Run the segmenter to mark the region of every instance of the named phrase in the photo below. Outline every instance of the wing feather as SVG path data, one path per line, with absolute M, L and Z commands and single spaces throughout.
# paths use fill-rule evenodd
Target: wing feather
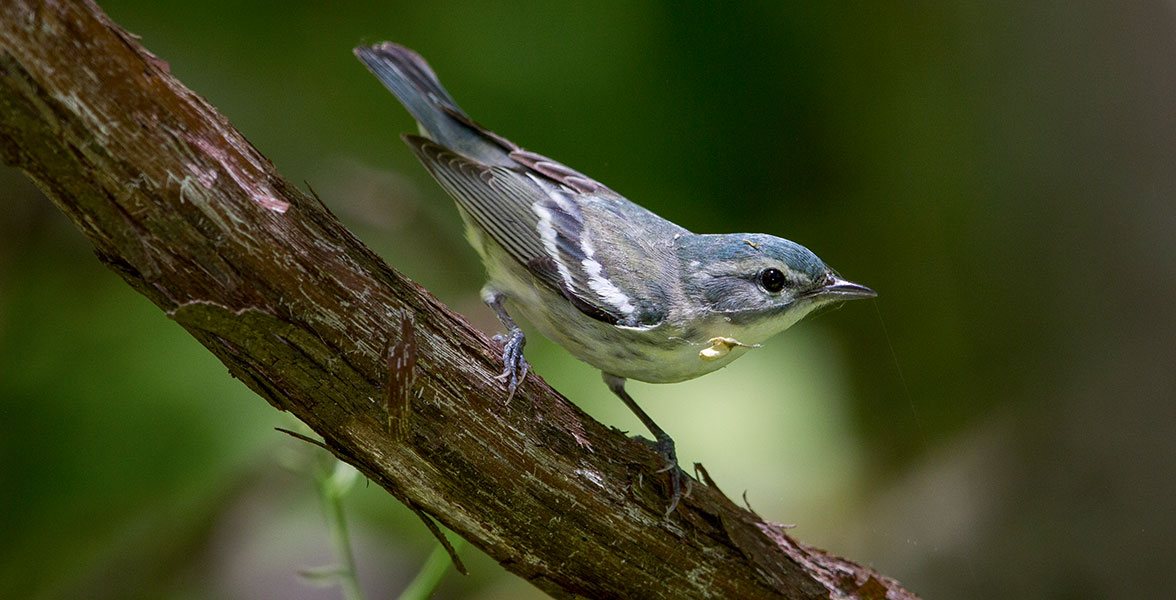
M 511 152 L 510 157 L 524 156 L 517 169 L 483 164 L 463 156 L 422 136 L 404 135 L 405 139 L 438 182 L 449 192 L 477 225 L 539 280 L 569 300 L 578 310 L 595 319 L 614 324 L 637 326 L 650 326 L 631 292 L 620 288 L 609 276 L 610 269 L 597 254 L 590 231 L 585 226 L 582 203 L 598 192 L 616 195 L 603 186 L 561 164 L 524 151 Z M 641 248 L 634 247 L 634 261 L 642 260 Z

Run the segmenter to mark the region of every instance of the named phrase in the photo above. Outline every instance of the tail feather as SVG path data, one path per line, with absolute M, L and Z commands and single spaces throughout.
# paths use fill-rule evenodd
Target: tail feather
M 496 144 L 490 143 L 485 137 L 486 132 L 480 131 L 446 91 L 426 61 L 411 49 L 389 42 L 384 42 L 370 46 L 357 46 L 353 52 L 367 67 L 397 98 L 417 121 L 423 135 L 446 147 L 489 164 L 502 164 L 505 153 Z
M 443 115 L 440 105 L 460 113 L 462 111 L 441 84 L 432 70 L 422 57 L 410 49 L 387 41 L 373 46 L 362 46 L 354 48 L 354 53 L 385 86 L 398 98 L 418 121 L 427 126 Z

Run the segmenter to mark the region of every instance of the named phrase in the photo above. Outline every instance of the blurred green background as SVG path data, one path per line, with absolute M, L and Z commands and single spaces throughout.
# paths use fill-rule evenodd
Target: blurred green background
M 477 298 L 483 275 L 450 202 L 396 137 L 413 127 L 408 115 L 350 54 L 354 45 L 390 39 L 419 50 L 471 116 L 522 145 L 578 168 L 649 208 L 697 232 L 764 231 L 804 243 L 847 277 L 878 289 L 880 296 L 808 320 L 719 373 L 679 385 L 631 385 L 635 397 L 676 440 L 684 462 L 702 461 L 728 495 L 743 493 L 766 519 L 796 524 L 795 537 L 878 568 L 929 599 L 1170 597 L 1176 593 L 1176 436 L 1176 62 L 1176 10 L 1171 2 L 918 2 L 889 7 L 841 2 L 746 4 L 724 8 L 676 3 L 563 3 L 269 2 L 105 0 L 101 5 L 234 123 L 293 182 L 307 181 L 356 233 L 395 266 L 491 334 L 499 327 Z M 338 590 L 313 588 L 296 572 L 334 562 L 308 463 L 316 451 L 273 430 L 293 423 L 240 384 L 203 348 L 95 260 L 86 241 L 18 171 L 0 167 L 0 589 L 11 598 L 338 598 Z M 434 545 L 417 519 L 377 487 L 360 487 L 345 499 L 362 582 L 370 597 L 396 597 Z M 608 392 L 593 369 L 533 335 L 527 351 L 538 373 L 603 422 L 637 432 L 641 426 Z M 468 546 L 469 577 L 448 576 L 435 596 L 444 599 L 526 599 L 541 595 Z

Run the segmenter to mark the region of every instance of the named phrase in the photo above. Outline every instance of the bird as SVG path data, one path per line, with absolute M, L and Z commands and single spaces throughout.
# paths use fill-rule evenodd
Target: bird
M 508 403 L 530 368 L 523 354 L 526 337 L 511 315 L 522 315 L 535 329 L 602 373 L 603 380 L 655 437 L 649 443 L 665 463 L 658 473 L 669 473 L 667 518 L 679 504 L 684 483 L 673 439 L 644 412 L 625 389 L 627 379 L 656 383 L 682 382 L 720 369 L 818 308 L 843 301 L 877 296 L 872 289 L 842 278 L 806 247 L 780 237 L 760 233 L 696 234 L 636 204 L 601 183 L 557 161 L 525 149 L 473 121 L 455 102 L 425 60 L 412 49 L 388 41 L 354 48 L 354 54 L 399 101 L 417 122 L 418 132 L 401 136 L 434 179 L 456 202 L 467 240 L 482 259 L 488 279 L 480 294 L 507 332 L 501 335 L 503 370 L 498 378 L 508 388 Z

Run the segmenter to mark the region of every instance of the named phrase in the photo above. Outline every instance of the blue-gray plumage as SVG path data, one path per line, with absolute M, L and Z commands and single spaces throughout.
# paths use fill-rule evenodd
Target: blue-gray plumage
M 503 352 L 504 374 L 511 396 L 529 369 L 522 353 L 525 337 L 503 307 L 504 299 L 548 337 L 601 371 L 608 385 L 658 438 L 655 447 L 666 460 L 671 483 L 669 514 L 677 504 L 681 491 L 673 441 L 641 410 L 623 388 L 626 378 L 658 383 L 683 381 L 717 370 L 821 306 L 836 301 L 874 296 L 872 289 L 841 279 L 808 249 L 788 240 L 763 234 L 697 235 L 656 215 L 579 172 L 546 157 L 525 150 L 472 121 L 451 98 L 425 61 L 408 48 L 387 42 L 354 49 L 357 56 L 403 104 L 418 122 L 420 134 L 402 136 L 432 175 L 456 201 L 470 242 L 487 267 L 489 281 L 482 296 L 508 329 Z

